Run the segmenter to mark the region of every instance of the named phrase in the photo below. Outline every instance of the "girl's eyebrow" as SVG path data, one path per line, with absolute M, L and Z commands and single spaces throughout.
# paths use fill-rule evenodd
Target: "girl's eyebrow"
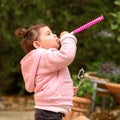
M 46 31 L 45 34 L 51 33 L 50 32 L 50 31 Z

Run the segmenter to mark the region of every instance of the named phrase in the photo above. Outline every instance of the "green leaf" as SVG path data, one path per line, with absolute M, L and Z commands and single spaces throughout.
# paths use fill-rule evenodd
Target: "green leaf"
M 120 35 L 117 36 L 117 41 L 120 42 Z
M 118 24 L 111 24 L 111 29 L 114 30 L 118 29 Z
M 120 5 L 120 0 L 117 0 L 113 3 L 116 5 Z

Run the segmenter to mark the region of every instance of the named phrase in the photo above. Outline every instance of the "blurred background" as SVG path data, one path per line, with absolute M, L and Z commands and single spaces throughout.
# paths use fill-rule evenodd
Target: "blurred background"
M 29 26 L 41 23 L 41 22 L 47 24 L 53 31 L 55 33 L 59 36 L 62 31 L 68 31 L 70 32 L 78 27 L 83 25 L 88 22 L 102 15 L 104 16 L 104 20 L 101 22 L 75 35 L 78 39 L 77 48 L 77 53 L 74 62 L 69 66 L 72 77 L 73 75 L 74 85 L 77 81 L 76 76 L 78 73 L 79 69 L 83 68 L 86 73 L 93 72 L 100 72 L 102 71 L 110 73 L 109 75 L 110 82 L 117 83 L 118 89 L 118 93 L 120 88 L 120 79 L 119 81 L 120 76 L 120 72 L 119 68 L 120 62 L 120 52 L 119 54 L 120 48 L 120 0 L 59 0 L 0 0 L 0 45 L 0 119 L 5 120 L 5 116 L 8 115 L 6 120 L 12 119 L 16 116 L 20 118 L 25 120 L 23 114 L 18 113 L 14 113 L 12 118 L 11 116 L 11 112 L 6 114 L 6 111 L 4 114 L 4 110 L 26 110 L 26 111 L 34 109 L 34 105 L 33 94 L 28 93 L 25 89 L 24 82 L 21 72 L 20 65 L 20 60 L 24 57 L 25 53 L 21 47 L 20 43 L 20 39 L 15 36 L 15 30 L 20 27 L 29 28 Z M 93 89 L 93 85 L 92 87 L 88 85 L 89 83 L 87 80 L 86 83 L 79 87 L 83 88 L 78 93 L 84 93 L 88 92 L 89 94 Z M 96 105 L 101 107 L 100 102 L 103 100 L 96 98 L 92 103 L 96 104 Z M 120 110 L 120 109 L 120 105 L 119 109 L 116 100 L 112 99 L 112 106 L 117 106 L 117 110 Z M 31 120 L 33 119 L 33 112 L 26 114 L 26 119 L 31 116 Z M 118 120 L 120 119 L 120 111 L 118 115 L 119 118 L 115 117 L 108 120 Z M 101 118 L 101 113 L 98 117 L 97 110 L 94 118 Z M 110 75 L 111 73 L 115 75 L 119 73 L 119 75 L 115 77 Z M 104 119 L 108 119 L 108 115 L 107 117 L 105 113 Z M 120 104 L 120 100 L 117 102 Z M 116 90 L 117 88 L 113 89 Z
M 85 71 L 97 71 L 102 64 L 108 62 L 114 64 L 119 67 L 120 63 L 120 26 L 120 0 L 111 0 L 113 1 L 105 0 L 99 0 L 101 1 L 93 0 L 36 0 L 0 0 L 0 24 L 1 22 L 0 31 L 0 95 L 22 95 L 29 94 L 25 91 L 24 82 L 21 73 L 20 65 L 20 61 L 25 54 L 25 53 L 21 47 L 20 43 L 20 39 L 16 37 L 14 33 L 17 28 L 22 27 L 27 28 L 32 25 L 41 23 L 42 22 L 49 25 L 55 33 L 59 36 L 60 33 L 65 30 L 70 32 L 76 28 L 102 15 L 106 18 L 101 22 L 93 26 L 88 29 L 76 34 L 78 40 L 77 47 L 78 48 L 76 57 L 73 63 L 69 66 L 71 74 L 77 74 L 79 69 L 83 67 Z

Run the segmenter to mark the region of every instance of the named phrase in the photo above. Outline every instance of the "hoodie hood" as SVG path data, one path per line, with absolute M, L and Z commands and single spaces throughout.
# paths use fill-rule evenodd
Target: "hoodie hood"
M 36 50 L 33 50 L 29 53 L 20 61 L 22 73 L 25 83 L 26 90 L 29 92 L 33 92 L 35 88 L 35 79 L 37 71 L 40 58 L 40 50 L 38 49 L 34 49 Z

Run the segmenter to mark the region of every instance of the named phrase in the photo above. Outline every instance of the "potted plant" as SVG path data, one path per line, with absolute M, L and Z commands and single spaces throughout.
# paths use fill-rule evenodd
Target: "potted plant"
M 120 105 L 120 69 L 114 65 L 110 63 L 106 63 L 101 66 L 99 71 L 98 74 L 99 77 L 103 77 L 109 79 L 109 82 L 106 83 L 106 86 L 107 88 L 114 97 L 116 99 L 117 103 L 119 103 Z
M 75 111 L 79 112 L 84 113 L 87 115 L 89 113 L 89 109 L 91 102 L 91 97 L 95 90 L 93 89 L 92 82 L 90 81 L 91 80 L 82 76 L 81 78 L 76 75 L 73 75 L 72 78 L 73 78 L 73 82 L 74 86 L 77 86 L 78 88 L 77 94 L 73 97 L 73 106 L 72 110 Z
M 78 97 L 82 97 L 89 98 L 93 95 L 94 91 L 92 83 L 90 79 L 85 77 L 84 76 L 83 80 L 79 81 L 81 80 L 79 80 L 77 75 L 73 75 L 72 78 L 73 78 L 73 82 L 74 86 L 78 87 L 78 91 L 76 95 Z
M 91 79 L 92 80 L 96 80 L 96 81 L 98 84 L 97 87 L 98 85 L 98 87 L 103 89 L 107 91 L 108 92 L 104 92 L 104 94 L 102 91 L 102 96 L 103 94 L 105 95 L 112 94 L 118 103 L 120 103 L 120 90 L 119 92 L 120 86 L 120 79 L 119 81 L 120 77 L 120 69 L 113 64 L 109 63 L 106 63 L 102 64 L 99 68 L 97 72 L 90 72 L 86 73 L 86 77 Z M 100 84 L 98 83 L 102 83 L 103 84 Z
M 84 77 L 84 70 L 82 69 L 81 68 L 78 74 L 79 75 L 72 75 L 73 83 L 75 87 L 78 87 L 78 90 L 76 95 L 74 96 L 73 97 L 73 104 L 72 111 L 68 113 L 68 115 L 62 120 L 72 120 L 77 117 L 81 116 L 82 113 L 83 115 L 83 117 L 88 115 L 89 115 L 89 109 L 91 102 L 91 97 L 94 92 L 93 86 L 92 85 L 92 81 L 91 83 L 90 79 Z M 88 119 L 87 118 L 86 116 L 86 119 L 87 120 L 90 120 Z M 82 70 L 82 75 L 81 73 Z M 76 113 L 78 114 L 75 114 Z

